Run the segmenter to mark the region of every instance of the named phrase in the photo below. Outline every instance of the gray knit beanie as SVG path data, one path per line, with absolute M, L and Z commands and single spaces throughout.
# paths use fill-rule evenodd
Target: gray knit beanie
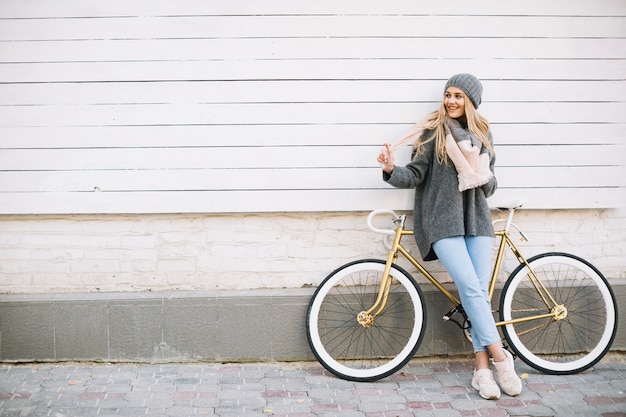
M 471 101 L 476 109 L 481 103 L 482 85 L 478 78 L 470 74 L 464 73 L 460 73 L 452 76 L 447 82 L 444 89 L 444 93 L 450 86 L 456 87 L 462 90 Z

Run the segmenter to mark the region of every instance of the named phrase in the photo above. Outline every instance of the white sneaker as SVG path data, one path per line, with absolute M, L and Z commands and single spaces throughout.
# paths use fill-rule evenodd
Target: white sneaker
M 485 399 L 494 400 L 500 398 L 500 390 L 493 377 L 493 372 L 489 369 L 481 369 L 479 370 L 475 370 L 473 375 L 472 382 L 472 387 L 478 391 L 480 396 Z
M 514 365 L 514 360 L 510 352 L 505 349 L 506 358 L 504 361 L 498 362 L 493 362 L 497 372 L 500 386 L 503 392 L 510 396 L 516 396 L 520 394 L 522 390 L 522 384 L 521 380 L 515 372 Z

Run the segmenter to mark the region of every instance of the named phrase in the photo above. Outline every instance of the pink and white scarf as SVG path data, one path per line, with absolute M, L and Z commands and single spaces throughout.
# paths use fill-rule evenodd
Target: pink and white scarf
M 456 168 L 460 192 L 481 186 L 489 182 L 493 175 L 490 169 L 490 162 L 489 153 L 484 151 L 482 144 L 475 146 L 471 140 L 456 140 L 448 128 L 446 126 L 446 152 Z M 401 139 L 390 147 L 392 152 L 421 135 L 423 129 L 418 123 Z

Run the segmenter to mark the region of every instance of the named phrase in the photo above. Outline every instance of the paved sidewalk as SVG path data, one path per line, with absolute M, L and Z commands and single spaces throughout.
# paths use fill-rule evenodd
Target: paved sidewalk
M 137 364 L 52 364 L 0 365 L 0 416 L 48 416 L 59 417 L 82 416 L 278 416 L 299 417 L 310 416 L 339 417 L 472 416 L 598 416 L 609 417 L 626 416 L 626 356 L 612 354 L 592 370 L 573 376 L 553 376 L 540 374 L 517 360 L 517 371 L 524 379 L 524 392 L 515 399 L 504 395 L 497 401 L 482 400 L 470 386 L 472 363 L 471 359 L 415 359 L 404 372 L 374 383 L 358 383 L 341 380 L 330 375 L 317 363 L 223 364 L 206 363 L 141 365 Z

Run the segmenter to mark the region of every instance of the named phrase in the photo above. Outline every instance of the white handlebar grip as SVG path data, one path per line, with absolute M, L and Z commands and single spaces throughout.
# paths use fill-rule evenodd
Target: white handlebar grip
M 373 218 L 379 215 L 384 214 L 391 214 L 395 219 L 399 216 L 393 211 L 389 209 L 379 209 L 371 212 L 368 216 L 367 220 L 368 228 L 374 232 L 382 234 L 392 235 L 396 233 L 394 229 L 382 229 L 378 228 L 373 225 Z

